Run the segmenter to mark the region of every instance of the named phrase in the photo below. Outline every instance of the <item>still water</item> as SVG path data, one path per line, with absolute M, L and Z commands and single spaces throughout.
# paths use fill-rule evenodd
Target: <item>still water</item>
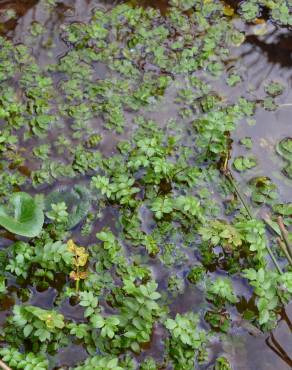
M 283 175 L 282 169 L 285 163 L 275 152 L 275 146 L 282 139 L 292 135 L 292 33 L 285 29 L 278 29 L 272 24 L 267 23 L 267 29 L 264 35 L 259 37 L 255 34 L 253 26 L 240 25 L 247 33 L 246 41 L 236 50 L 227 68 L 232 68 L 236 65 L 244 76 L 246 97 L 252 96 L 260 99 L 264 90 L 264 83 L 267 79 L 278 81 L 287 87 L 284 94 L 278 99 L 279 109 L 274 112 L 268 112 L 258 107 L 255 115 L 256 127 L 246 123 L 239 125 L 237 130 L 233 135 L 233 144 L 231 154 L 231 159 L 244 154 L 242 147 L 238 142 L 239 138 L 248 136 L 252 138 L 254 145 L 253 154 L 258 158 L 258 166 L 247 175 L 234 174 L 242 190 L 250 179 L 256 176 L 268 176 L 278 185 L 281 201 L 291 201 L 291 189 L 292 181 Z M 117 2 L 112 1 L 82 0 L 58 2 L 54 12 L 48 12 L 42 3 L 34 0 L 22 1 L 0 0 L 0 32 L 17 44 L 26 41 L 30 36 L 28 29 L 33 22 L 38 22 L 45 26 L 46 32 L 31 45 L 32 53 L 36 58 L 39 65 L 44 66 L 50 63 L 55 63 L 66 54 L 68 48 L 59 35 L 60 25 L 74 22 L 87 22 L 93 9 L 98 5 L 110 8 Z M 252 331 L 248 334 L 241 327 L 241 323 L 232 327 L 232 338 L 223 342 L 214 342 L 211 349 L 213 358 L 222 351 L 229 356 L 235 370 L 275 370 L 287 370 L 292 368 L 292 303 L 285 308 L 277 328 L 267 335 Z M 199 291 L 187 284 L 183 293 L 174 298 L 170 306 L 173 313 L 199 310 L 203 301 Z M 177 108 L 174 101 L 176 91 L 170 89 L 166 93 L 159 110 L 147 113 L 149 118 L 157 120 L 162 126 L 177 114 Z M 59 352 L 56 359 L 56 367 L 73 365 L 87 356 L 81 346 L 74 346 Z M 143 356 L 150 355 L 156 359 L 161 360 L 163 338 L 165 334 L 163 328 L 158 325 L 154 328 L 151 344 L 143 351 Z M 52 287 L 42 293 L 32 289 L 33 297 L 29 303 L 47 309 L 52 308 L 57 294 L 57 287 Z M 101 151 L 108 156 L 112 154 L 120 136 L 104 131 Z M 240 89 L 228 89 L 224 81 L 218 80 L 216 88 L 230 101 L 243 93 Z M 78 321 L 84 313 L 68 302 L 62 305 L 62 312 L 65 317 Z M 168 273 L 158 264 L 153 263 L 153 272 L 162 289 Z M 98 227 L 99 230 L 105 225 L 115 225 L 115 210 L 109 208 Z M 140 0 L 142 6 L 155 6 L 163 13 L 167 12 L 167 1 Z M 14 302 L 8 299 L 0 312 L 0 325 L 4 322 Z M 96 71 L 99 79 L 107 74 L 107 66 L 100 64 Z M 28 158 L 26 165 L 28 173 L 35 168 L 33 161 Z M 12 8 L 16 15 L 11 19 L 7 19 L 5 11 Z M 242 292 L 246 289 L 239 280 L 237 290 Z M 130 133 L 131 127 L 126 128 L 125 137 Z M 177 273 L 184 274 L 183 268 L 178 268 Z M 145 228 L 149 221 L 145 215 Z M 53 49 L 47 46 L 54 44 Z M 89 240 L 79 240 L 85 243 Z

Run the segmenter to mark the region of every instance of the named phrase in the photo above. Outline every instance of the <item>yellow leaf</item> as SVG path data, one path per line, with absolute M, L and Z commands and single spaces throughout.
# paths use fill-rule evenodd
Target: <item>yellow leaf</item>
M 265 24 L 266 23 L 264 19 L 258 18 L 256 18 L 254 22 L 254 23 L 259 24 Z
M 70 274 L 70 278 L 75 281 L 79 280 L 83 280 L 87 278 L 88 274 L 87 271 L 79 272 L 72 271 Z
M 76 252 L 76 246 L 73 240 L 71 238 L 69 241 L 68 239 L 67 246 L 68 250 L 73 253 L 75 254 Z
M 76 265 L 80 266 L 81 267 L 85 266 L 87 262 L 88 256 L 88 254 L 83 254 L 79 256 L 78 257 L 76 261 Z
M 79 278 L 83 280 L 87 278 L 88 276 L 88 272 L 86 271 L 82 271 L 84 272 L 79 272 Z
M 80 280 L 78 276 L 77 272 L 73 271 L 69 273 L 71 274 L 69 275 L 71 279 L 77 281 L 75 280 Z
M 82 255 L 87 254 L 85 248 L 83 247 L 76 247 L 76 251 L 75 252 L 77 256 L 84 256 Z
M 84 247 L 78 247 L 71 238 L 67 243 L 68 250 L 73 253 L 74 253 L 75 257 L 74 265 L 77 266 L 85 266 L 87 262 L 89 256 Z

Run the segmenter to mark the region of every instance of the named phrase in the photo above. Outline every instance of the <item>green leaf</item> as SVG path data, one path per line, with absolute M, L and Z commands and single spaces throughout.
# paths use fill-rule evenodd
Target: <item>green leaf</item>
M 266 87 L 265 85 L 265 90 L 267 94 L 273 97 L 277 96 L 282 94 L 284 90 L 284 86 L 279 83 L 280 82 L 272 81 Z
M 105 322 L 102 316 L 100 315 L 96 315 L 92 317 L 91 318 L 90 320 L 91 322 L 95 328 L 102 328 L 105 324 Z
M 140 347 L 138 343 L 137 342 L 133 342 L 132 344 L 131 342 L 131 348 L 134 352 L 139 353 L 140 349 Z
M 37 336 L 41 342 L 45 342 L 45 341 L 50 339 L 51 336 L 49 331 L 48 331 L 44 329 L 39 329 L 35 332 L 35 336 Z
M 23 332 L 25 337 L 28 337 L 32 331 L 33 330 L 33 326 L 29 324 L 28 324 L 24 327 Z
M 28 237 L 34 237 L 40 234 L 44 221 L 43 207 L 40 201 L 36 198 L 31 197 L 29 194 L 23 192 L 19 192 L 12 195 L 10 199 L 10 203 L 13 208 L 13 216 L 6 207 L 0 205 L 0 225 L 9 231 L 15 234 Z
M 234 159 L 233 165 L 236 170 L 240 172 L 242 172 L 252 168 L 256 166 L 257 164 L 256 160 L 254 156 L 240 156 Z
M 176 321 L 172 319 L 167 319 L 165 323 L 166 328 L 170 330 L 173 330 L 177 325 Z

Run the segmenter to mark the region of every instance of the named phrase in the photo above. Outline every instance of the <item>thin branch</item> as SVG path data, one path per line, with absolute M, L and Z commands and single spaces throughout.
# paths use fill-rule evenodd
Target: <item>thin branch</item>
M 273 225 L 272 221 L 269 216 L 264 216 L 266 217 L 262 217 L 262 219 L 271 230 L 273 232 L 279 237 L 276 239 L 279 246 L 285 255 L 286 258 L 291 266 L 292 266 L 292 259 L 288 251 L 285 243 L 283 242 L 282 237 L 280 230 L 280 228 L 275 225 Z
M 285 256 L 287 259 L 290 265 L 292 266 L 292 259 L 288 252 L 288 251 L 284 242 L 279 238 L 277 238 L 277 242 L 279 246 L 285 255 Z
M 273 253 L 268 244 L 266 244 L 266 247 L 271 258 L 277 269 L 280 275 L 281 274 L 282 276 L 283 272 L 276 259 Z
M 288 232 L 285 227 L 283 221 L 282 217 L 280 215 L 277 220 L 277 222 L 281 232 L 282 238 L 284 241 L 288 252 L 291 258 L 292 258 L 292 246 L 289 241 L 288 236 Z
M 0 368 L 3 370 L 13 370 L 8 366 L 7 366 L 1 359 L 0 362 Z
M 250 209 L 248 205 L 238 188 L 237 185 L 233 179 L 231 175 L 231 174 L 228 173 L 226 176 L 232 185 L 236 193 L 240 200 L 247 212 L 250 219 L 254 218 Z
M 276 353 L 279 354 L 277 355 L 290 366 L 292 366 L 292 360 L 276 339 L 272 331 L 270 335 L 267 339 L 266 342 L 269 347 Z M 269 339 L 272 342 L 270 343 L 269 344 Z
M 270 215 L 266 215 L 262 217 L 262 219 L 266 224 L 269 228 L 272 233 L 273 231 L 273 233 L 281 238 L 282 237 L 281 234 L 280 230 L 277 224 L 277 227 L 273 222 L 270 217 Z
M 239 198 L 247 212 L 250 219 L 251 219 L 255 218 L 252 213 L 248 205 L 240 191 L 238 187 L 237 186 L 236 182 L 233 178 L 229 170 L 225 167 L 223 172 L 227 179 L 229 179 L 230 182 Z M 279 273 L 279 274 L 283 274 L 283 272 L 276 259 L 269 245 L 267 244 L 266 243 L 266 248 L 275 266 Z

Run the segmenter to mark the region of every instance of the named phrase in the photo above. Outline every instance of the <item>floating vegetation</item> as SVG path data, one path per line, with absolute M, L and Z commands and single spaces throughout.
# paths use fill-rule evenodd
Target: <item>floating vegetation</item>
M 283 170 L 284 174 L 291 179 L 292 179 L 292 139 L 290 138 L 285 138 L 279 142 L 276 148 L 278 154 L 284 159 L 289 163 L 283 168 Z
M 220 370 L 233 368 L 234 360 L 223 344 L 230 339 L 270 332 L 276 328 L 292 295 L 291 244 L 291 202 L 281 196 L 280 174 L 264 173 L 258 153 L 257 137 L 252 136 L 258 112 L 269 115 L 283 108 L 282 100 L 287 90 L 285 84 L 275 78 L 263 81 L 261 95 L 257 97 L 237 54 L 250 41 L 249 26 L 265 23 L 265 30 L 252 37 L 261 37 L 269 31 L 267 19 L 282 29 L 291 24 L 290 1 L 244 1 L 240 2 L 171 0 L 149 7 L 147 2 L 133 2 L 108 5 L 99 3 L 84 10 L 84 15 L 73 15 L 71 7 L 54 0 L 38 2 L 48 21 L 31 20 L 21 43 L 5 35 L 0 37 L 0 144 L 1 160 L 0 189 L 0 224 L 3 228 L 0 251 L 0 300 L 6 319 L 1 319 L 0 342 L 0 367 L 15 369 L 135 370 L 210 368 Z M 283 172 L 291 179 L 291 138 L 282 136 L 270 145 L 288 163 Z M 11 23 L 18 13 L 12 9 L 6 15 L 3 31 L 9 15 Z M 61 358 L 65 351 L 74 351 L 76 358 Z M 291 363 L 282 352 L 281 360 Z M 221 348 L 213 353 L 214 344 Z M 52 19 L 52 30 L 47 29 Z

